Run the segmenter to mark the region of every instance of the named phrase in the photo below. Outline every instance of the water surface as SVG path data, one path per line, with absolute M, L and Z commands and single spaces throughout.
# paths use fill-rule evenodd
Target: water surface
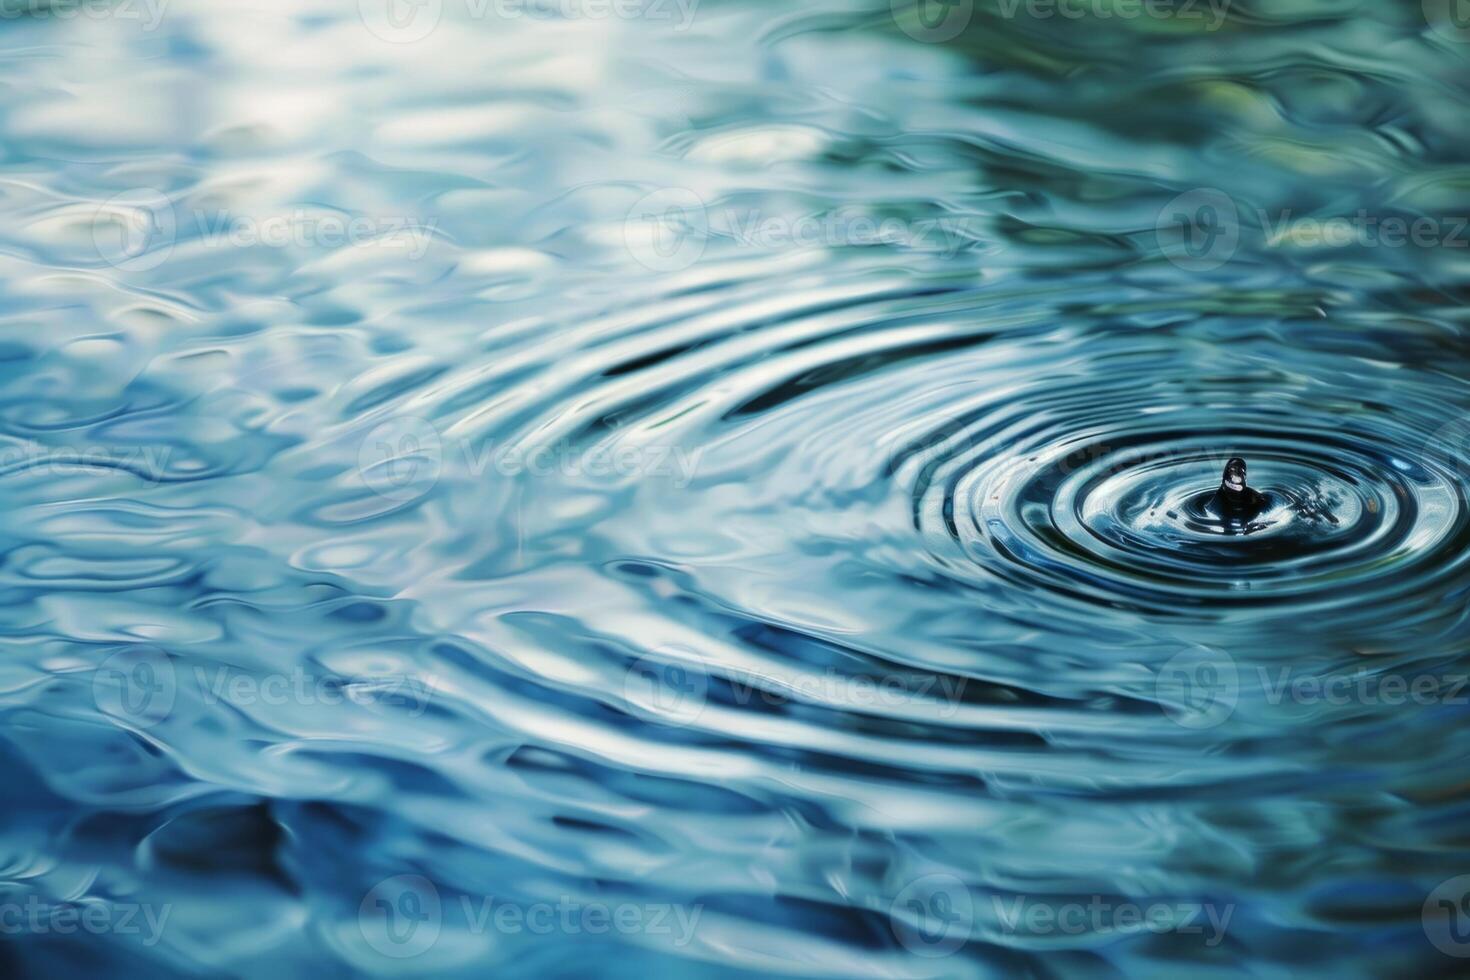
M 62 17 L 65 6 L 0 21 L 0 589 L 0 748 L 5 776 L 0 961 L 15 976 L 802 976 L 829 977 L 1392 976 L 1453 969 L 1470 950 L 1466 709 L 1470 424 L 1467 420 L 1466 40 L 1432 3 L 1235 3 L 1197 16 L 1042 16 L 1026 3 L 938 8 L 848 2 L 651 4 L 599 17 L 586 8 L 271 2 L 236 7 L 172 1 Z M 1226 533 L 1198 511 L 1234 454 L 1274 504 L 1252 533 Z M 97 909 L 93 927 L 57 928 L 65 909 Z

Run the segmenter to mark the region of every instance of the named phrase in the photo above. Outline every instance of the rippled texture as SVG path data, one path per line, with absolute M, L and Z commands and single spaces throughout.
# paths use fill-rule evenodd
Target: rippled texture
M 1466 703 L 1470 442 L 1465 303 L 1466 69 L 1470 46 L 1411 2 L 1233 4 L 1217 28 L 1183 18 L 1034 17 L 1012 4 L 957 5 L 967 29 L 941 42 L 932 8 L 713 1 L 667 17 L 487 16 L 446 0 L 438 28 L 414 39 L 370 3 L 174 3 L 158 19 L 44 14 L 0 20 L 0 427 L 3 830 L 0 965 L 13 976 L 820 976 L 827 977 L 1448 975 L 1464 963 L 1432 940 L 1466 889 L 1434 890 L 1470 868 Z M 1307 223 L 1358 213 L 1434 221 L 1445 241 L 1324 246 Z M 1251 528 L 1225 528 L 1202 508 L 1234 454 L 1272 503 Z M 523 916 L 541 906 L 635 910 L 632 928 L 486 926 L 486 898 Z M 1281 695 L 1287 681 L 1427 679 L 1425 697 Z M 1074 930 L 1024 913 L 1164 905 L 1161 928 L 1089 913 Z M 32 906 L 99 910 L 101 926 L 65 932 L 18 916 Z

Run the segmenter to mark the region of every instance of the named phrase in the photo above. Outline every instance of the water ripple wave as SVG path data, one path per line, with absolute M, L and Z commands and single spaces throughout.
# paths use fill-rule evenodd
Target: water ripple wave
M 1172 976 L 1188 971 L 1381 977 L 1455 965 L 1454 902 L 1469 892 L 1464 678 L 1470 623 L 1470 387 L 1465 376 L 1466 259 L 1454 239 L 1465 177 L 1464 52 L 1450 23 L 1389 3 L 1233 5 L 1222 19 L 1035 18 L 964 3 L 971 25 L 944 39 L 928 8 L 836 2 L 784 12 L 758 2 L 704 3 L 684 29 L 649 17 L 482 16 L 448 3 L 422 38 L 360 5 L 273 2 L 209 11 L 179 0 L 153 28 L 119 17 L 7 19 L 0 34 L 0 290 L 0 719 L 6 821 L 0 840 L 0 965 L 16 976 Z M 1246 527 L 1224 524 L 1205 507 L 1230 456 L 1244 457 L 1269 506 Z M 93 911 L 96 928 L 55 929 L 63 910 Z M 1326 240 L 1361 209 L 1372 214 L 1342 245 Z

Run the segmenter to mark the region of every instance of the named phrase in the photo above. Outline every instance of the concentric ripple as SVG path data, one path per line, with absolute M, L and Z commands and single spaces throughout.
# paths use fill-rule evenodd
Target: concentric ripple
M 989 455 L 982 450 L 946 461 L 947 478 L 921 489 L 926 532 L 934 534 L 933 517 L 953 514 L 948 531 L 977 564 L 999 576 L 1097 602 L 1154 611 L 1246 604 L 1351 608 L 1400 596 L 1432 601 L 1436 579 L 1453 574 L 1464 552 L 1467 533 L 1462 465 L 1427 443 L 1429 433 L 1371 418 L 1332 427 L 1298 410 L 1290 419 L 1261 417 L 1219 426 L 1217 416 L 1239 412 L 1111 403 L 1078 406 L 1075 414 Z M 1267 495 L 1267 509 L 1247 524 L 1222 522 L 1206 509 L 1230 456 L 1248 458 L 1252 485 Z

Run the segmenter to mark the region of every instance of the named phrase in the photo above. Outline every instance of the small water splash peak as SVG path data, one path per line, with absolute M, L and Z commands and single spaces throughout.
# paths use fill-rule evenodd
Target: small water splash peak
M 1226 462 L 1220 486 L 1208 505 L 1208 509 L 1217 516 L 1228 521 L 1251 522 L 1269 506 L 1265 495 L 1247 485 L 1247 465 L 1242 457 L 1232 457 Z

